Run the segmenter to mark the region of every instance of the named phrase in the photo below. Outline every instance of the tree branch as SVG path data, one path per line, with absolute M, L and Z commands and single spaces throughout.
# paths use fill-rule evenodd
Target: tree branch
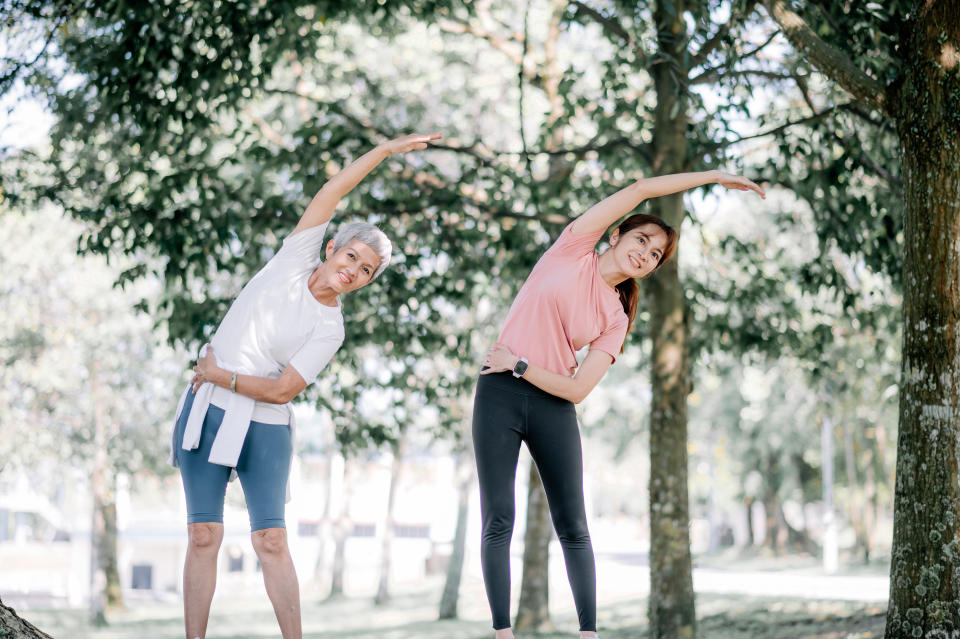
M 559 214 L 548 214 L 544 215 L 516 213 L 507 209 L 498 207 L 487 201 L 485 192 L 479 191 L 471 185 L 464 183 L 453 185 L 437 176 L 423 171 L 414 171 L 410 166 L 398 175 L 403 179 L 408 179 L 412 181 L 429 195 L 440 192 L 452 193 L 467 205 L 475 207 L 479 211 L 486 214 L 492 218 L 507 218 L 519 220 L 534 220 L 553 225 L 569 223 L 569 219 Z
M 819 38 L 802 18 L 790 9 L 785 0 L 764 0 L 765 9 L 781 28 L 788 39 L 798 51 L 806 55 L 807 59 L 819 70 L 857 98 L 863 100 L 873 108 L 888 114 L 885 96 L 885 87 L 877 80 L 858 68 L 844 52 Z
M 76 12 L 76 8 L 73 12 L 66 11 L 59 22 L 54 25 L 50 30 L 38 54 L 30 61 L 16 61 L 11 69 L 0 77 L 0 94 L 5 93 L 7 85 L 12 84 L 19 75 L 22 70 L 31 68 L 43 57 L 53 40 L 56 33 L 70 18 Z M 4 62 L 14 62 L 13 58 L 3 58 Z
M 544 155 L 548 156 L 571 154 L 581 156 L 591 151 L 604 151 L 623 146 L 639 154 L 648 162 L 652 160 L 650 143 L 638 143 L 626 137 L 616 138 L 600 144 L 593 140 L 581 146 L 552 149 L 537 149 L 525 151 L 512 151 L 489 148 L 477 141 L 467 144 L 457 144 L 457 139 L 448 137 L 444 143 L 431 143 L 429 148 L 446 150 L 471 156 L 486 164 L 496 160 L 497 156 L 517 156 L 522 157 Z M 280 88 L 270 88 L 263 91 L 268 94 L 287 95 L 334 107 L 337 114 L 359 126 L 373 132 L 386 139 L 396 137 L 399 132 L 387 130 L 348 112 L 340 105 L 335 105 L 316 98 L 306 91 Z
M 443 31 L 454 34 L 469 34 L 475 37 L 486 41 L 509 58 L 514 64 L 521 65 L 521 58 L 520 54 L 509 46 L 510 42 L 521 44 L 512 38 L 506 39 L 500 37 L 484 29 L 479 25 L 462 20 L 442 19 L 437 22 L 438 27 Z
M 759 76 L 773 79 L 790 80 L 795 79 L 795 74 L 757 69 L 744 69 L 725 71 L 718 68 L 713 68 L 697 75 L 688 82 L 690 86 L 714 81 L 721 78 L 749 76 Z
M 775 29 L 764 42 L 738 56 L 739 61 L 753 56 L 770 44 L 776 37 L 780 33 L 780 29 Z
M 813 113 L 818 112 L 809 93 L 805 77 L 798 74 L 794 74 L 793 77 L 807 105 Z
M 582 13 L 601 25 L 605 31 L 620 38 L 631 47 L 640 66 L 645 67 L 649 67 L 649 59 L 646 53 L 642 48 L 640 43 L 636 42 L 629 32 L 612 17 L 606 16 L 589 6 L 578 0 L 574 0 L 570 4 L 578 9 L 578 13 Z
M 715 50 L 732 29 L 742 23 L 750 14 L 756 6 L 758 0 L 750 0 L 747 4 L 743 13 L 739 15 L 731 10 L 731 15 L 727 22 L 720 26 L 715 34 L 705 41 L 698 51 L 691 59 L 690 68 L 694 68 L 704 63 L 711 52 Z
M 445 19 L 437 23 L 440 29 L 448 33 L 457 34 L 468 34 L 488 42 L 493 48 L 507 56 L 513 63 L 519 66 L 524 76 L 536 86 L 540 86 L 542 82 L 540 75 L 534 71 L 527 68 L 524 64 L 523 56 L 517 51 L 510 47 L 510 43 L 522 44 L 512 37 L 506 39 L 484 29 L 479 25 L 459 20 Z
M 876 175 L 902 188 L 904 183 L 902 178 L 893 174 L 875 162 L 865 152 L 857 139 L 858 144 L 856 153 L 853 156 L 864 168 L 872 172 Z M 834 133 L 834 138 L 845 147 L 850 148 L 850 143 L 839 134 Z
M 712 73 L 718 77 L 725 69 L 728 69 L 738 62 L 742 61 L 753 56 L 772 42 L 776 35 L 780 33 L 779 29 L 773 32 L 765 41 L 751 50 L 737 56 L 731 60 L 729 59 L 723 63 L 716 66 L 703 69 L 695 78 L 700 78 Z
M 764 131 L 730 140 L 721 141 L 706 146 L 702 152 L 698 154 L 698 158 L 702 158 L 706 154 L 737 144 L 744 141 L 776 134 L 789 128 L 794 126 L 811 122 L 817 121 L 838 110 L 848 107 L 850 103 L 846 103 L 833 106 L 806 117 L 790 121 L 776 127 Z
M 291 150 L 291 146 L 283 139 L 281 135 L 270 126 L 270 124 L 260 117 L 255 115 L 249 107 L 242 110 L 242 114 L 247 116 L 252 122 L 258 126 L 263 136 L 268 140 L 280 147 L 287 150 Z

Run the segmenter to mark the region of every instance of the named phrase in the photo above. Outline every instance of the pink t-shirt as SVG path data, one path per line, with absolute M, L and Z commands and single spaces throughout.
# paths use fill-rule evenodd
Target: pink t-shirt
M 625 339 L 628 321 L 617 291 L 603 280 L 598 267 L 598 254 L 593 248 L 604 232 L 572 233 L 568 224 L 557 240 L 538 261 L 513 302 L 498 340 L 515 354 L 526 357 L 530 362 L 558 374 L 572 375 L 577 366 L 575 353 L 586 345 L 610 354 L 615 361 Z

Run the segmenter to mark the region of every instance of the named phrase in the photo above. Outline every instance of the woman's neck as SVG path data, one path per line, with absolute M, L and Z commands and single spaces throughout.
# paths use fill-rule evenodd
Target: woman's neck
M 614 259 L 613 252 L 610 248 L 606 250 L 598 256 L 598 268 L 602 278 L 611 288 L 616 289 L 617 285 L 626 280 L 629 276 L 618 268 Z
M 337 306 L 338 302 L 338 293 L 326 283 L 326 263 L 323 263 L 315 269 L 308 280 L 308 289 L 315 299 L 320 303 L 326 306 Z

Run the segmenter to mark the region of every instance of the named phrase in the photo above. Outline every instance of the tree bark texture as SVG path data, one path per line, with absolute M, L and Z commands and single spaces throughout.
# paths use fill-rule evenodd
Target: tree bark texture
M 552 524 L 545 493 L 535 464 L 530 463 L 526 524 L 524 536 L 524 555 L 519 605 L 514 625 L 515 629 L 552 630 L 548 609 L 548 589 L 549 543 L 553 535 Z
M 381 550 L 380 573 L 378 588 L 373 603 L 378 606 L 386 604 L 390 600 L 389 583 L 391 568 L 391 547 L 395 536 L 394 531 L 395 524 L 393 512 L 398 484 L 402 468 L 404 451 L 403 440 L 403 433 L 401 438 L 393 447 L 393 451 L 386 509 L 381 537 Z
M 353 522 L 350 517 L 349 506 L 352 485 L 349 476 L 346 460 L 345 459 L 341 476 L 343 480 L 342 485 L 344 489 L 343 499 L 339 503 L 339 510 L 333 524 L 334 548 L 331 569 L 331 582 L 328 598 L 333 599 L 342 596 L 344 592 L 345 550 L 346 544 L 352 530 Z
M 469 509 L 469 500 L 475 477 L 471 460 L 464 454 L 457 456 L 457 467 L 462 469 L 458 490 L 458 501 L 457 518 L 452 550 L 447 569 L 446 577 L 438 615 L 438 619 L 453 619 L 458 617 L 458 608 L 459 590 L 464 566 L 467 525 Z
M 649 485 L 651 540 L 650 572 L 651 586 L 648 614 L 651 639 L 690 639 L 696 635 L 696 625 L 690 548 L 687 473 L 687 400 L 690 386 L 688 328 L 687 313 L 675 257 L 644 282 L 650 316 L 649 333 L 652 340 L 652 399 L 650 425 L 650 476 Z M 658 55 L 651 69 L 657 96 L 654 139 L 654 175 L 679 172 L 687 169 L 687 124 L 688 90 L 682 82 L 684 53 L 687 42 L 686 25 L 683 18 L 686 3 L 657 2 L 654 13 L 657 30 Z M 678 231 L 685 215 L 682 196 L 677 194 L 651 200 L 652 211 Z
M 531 464 L 528 498 L 527 523 L 524 536 L 524 550 L 520 600 L 515 625 L 517 629 L 531 628 L 543 630 L 552 628 L 548 611 L 548 586 L 549 544 L 554 535 L 548 506 L 536 466 Z M 555 124 L 563 113 L 563 100 L 558 88 L 562 76 L 557 49 L 562 19 L 568 4 L 563 0 L 551 0 L 551 15 L 544 44 L 543 63 L 541 69 L 542 81 L 539 86 L 543 91 L 549 105 L 544 127 L 551 130 L 546 137 L 546 146 L 553 149 L 560 148 L 563 142 L 563 130 Z M 571 165 L 564 157 L 557 155 L 549 159 L 549 172 L 542 184 L 544 191 L 551 192 L 557 189 L 559 183 L 570 173 Z
M 53 639 L 48 635 L 41 631 L 24 619 L 17 615 L 15 610 L 5 605 L 0 600 L 0 636 L 4 639 Z
M 886 633 L 888 639 L 907 637 L 953 637 L 960 633 L 960 368 L 960 4 L 942 1 L 918 4 L 900 35 L 901 74 L 888 93 L 900 140 L 905 200 L 903 287 L 903 352 L 901 373 L 890 597 Z
M 106 581 L 105 593 L 107 609 L 115 611 L 124 609 L 124 604 L 119 574 L 117 513 L 115 479 L 114 479 L 106 501 L 102 501 L 98 505 L 102 512 L 102 519 L 104 526 L 104 534 L 100 542 L 100 548 L 99 555 L 102 569 L 105 575 Z

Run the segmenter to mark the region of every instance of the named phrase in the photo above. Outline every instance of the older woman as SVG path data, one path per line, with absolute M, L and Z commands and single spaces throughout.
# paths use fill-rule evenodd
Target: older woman
M 292 452 L 292 412 L 289 404 L 328 364 L 345 338 L 339 295 L 367 286 L 388 266 L 392 248 L 389 239 L 376 227 L 363 223 L 346 224 L 324 245 L 325 231 L 339 201 L 387 156 L 425 147 L 440 134 L 413 134 L 381 144 L 343 169 L 319 190 L 278 252 L 242 289 L 198 361 L 193 379 L 181 398 L 173 434 L 170 463 L 180 468 L 187 502 L 189 542 L 183 581 L 186 637 L 204 637 L 216 580 L 218 551 L 223 537 L 223 506 L 227 482 L 235 476 L 240 478 L 250 518 L 253 546 L 261 565 L 266 589 L 274 608 L 284 639 L 300 639 L 301 631 L 298 582 L 287 544 L 283 512 Z

